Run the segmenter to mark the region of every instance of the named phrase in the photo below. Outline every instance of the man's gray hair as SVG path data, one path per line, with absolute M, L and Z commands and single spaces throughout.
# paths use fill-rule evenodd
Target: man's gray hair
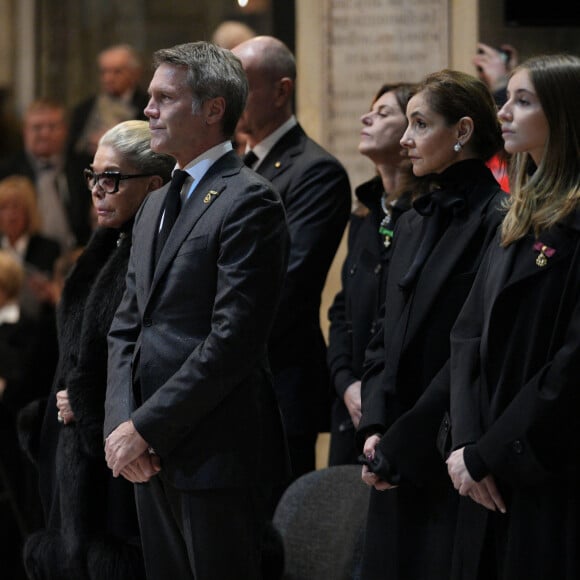
M 232 137 L 240 116 L 244 110 L 248 92 L 248 85 L 247 78 L 240 61 L 231 51 L 217 46 L 211 43 L 201 41 L 192 43 L 177 45 L 173 47 L 156 51 L 153 56 L 153 61 L 155 68 L 163 64 L 185 67 L 188 73 L 188 83 L 192 91 L 194 102 L 194 110 L 211 98 L 220 97 L 225 98 L 225 111 L 222 126 L 224 137 Z

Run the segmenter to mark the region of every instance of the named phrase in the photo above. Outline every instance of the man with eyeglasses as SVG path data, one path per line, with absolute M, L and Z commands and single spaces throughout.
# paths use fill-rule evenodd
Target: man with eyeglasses
M 90 216 L 91 199 L 86 192 L 79 169 L 79 162 L 77 158 L 66 154 L 66 144 L 68 129 L 66 110 L 62 103 L 44 98 L 33 101 L 26 109 L 23 120 L 23 133 L 24 149 L 0 162 L 0 179 L 14 174 L 27 176 L 35 183 L 39 211 L 42 216 L 41 233 L 59 242 L 63 251 L 86 243 L 91 233 Z
M 108 385 L 105 409 L 105 455 L 113 474 L 134 482 L 148 580 L 260 580 L 262 546 L 271 491 L 287 477 L 287 458 L 282 425 L 271 382 L 266 345 L 279 299 L 287 263 L 288 234 L 282 202 L 270 183 L 246 168 L 232 149 L 231 139 L 247 96 L 247 81 L 240 62 L 230 51 L 200 41 L 155 52 L 155 72 L 149 87 L 150 100 L 146 108 L 152 134 L 151 149 L 172 155 L 177 161 L 171 184 L 148 195 L 136 217 L 125 295 L 116 314 L 109 335 Z M 89 172 L 87 180 L 113 192 L 120 180 L 137 177 L 106 172 L 97 175 Z

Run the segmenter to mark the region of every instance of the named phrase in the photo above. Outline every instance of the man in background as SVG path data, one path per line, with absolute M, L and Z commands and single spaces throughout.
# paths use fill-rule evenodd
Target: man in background
M 132 46 L 125 44 L 110 46 L 99 53 L 97 61 L 100 87 L 99 92 L 77 105 L 73 110 L 71 116 L 69 148 L 73 153 L 82 157 L 83 163 L 81 170 L 91 163 L 100 137 L 109 129 L 121 122 L 133 119 L 145 119 L 143 111 L 148 101 L 148 95 L 139 86 L 142 74 L 142 67 L 138 53 Z
M 322 292 L 328 271 L 341 239 L 351 208 L 350 184 L 345 170 L 337 160 L 307 136 L 293 114 L 293 98 L 296 79 L 295 58 L 283 42 L 273 37 L 257 36 L 242 43 L 232 50 L 240 58 L 249 81 L 249 97 L 237 129 L 247 136 L 245 163 L 270 181 L 280 194 L 285 207 L 291 240 L 289 263 L 278 313 L 269 342 L 269 353 L 274 379 L 274 385 L 288 437 L 293 479 L 315 468 L 315 447 L 318 432 L 330 430 L 330 383 L 326 363 L 326 347 L 320 326 L 319 312 Z
M 3 160 L 0 164 L 0 179 L 12 175 L 23 175 L 28 177 L 35 183 L 39 212 L 42 217 L 40 233 L 59 242 L 63 251 L 85 244 L 91 234 L 90 217 L 91 198 L 87 194 L 78 158 L 65 155 L 68 130 L 65 106 L 61 103 L 50 99 L 43 98 L 34 101 L 26 109 L 23 120 L 23 138 L 24 148 Z

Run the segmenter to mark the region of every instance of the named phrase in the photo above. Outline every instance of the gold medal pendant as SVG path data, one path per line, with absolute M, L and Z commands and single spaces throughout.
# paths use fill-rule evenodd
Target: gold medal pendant
M 548 261 L 546 256 L 542 253 L 541 253 L 537 256 L 536 261 L 536 265 L 540 267 L 542 267 L 546 266 Z
M 534 245 L 534 250 L 539 251 L 539 253 L 535 261 L 536 265 L 541 268 L 545 267 L 548 263 L 548 259 L 552 257 L 556 252 L 556 250 L 545 245 L 538 241 Z

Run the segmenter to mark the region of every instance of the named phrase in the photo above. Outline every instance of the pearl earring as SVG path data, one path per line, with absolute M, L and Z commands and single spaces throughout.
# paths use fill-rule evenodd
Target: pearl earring
M 462 149 L 462 145 L 459 141 L 453 146 L 453 150 L 457 153 L 459 153 Z

